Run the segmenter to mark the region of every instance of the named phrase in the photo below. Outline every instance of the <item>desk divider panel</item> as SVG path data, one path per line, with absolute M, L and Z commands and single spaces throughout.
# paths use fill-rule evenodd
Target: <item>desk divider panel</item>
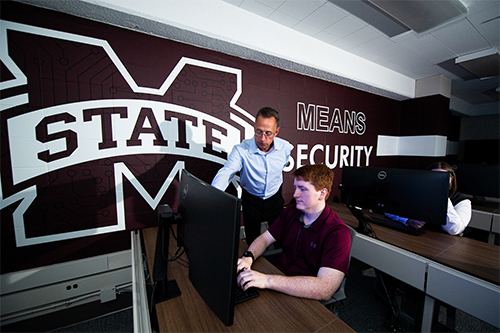
M 144 275 L 145 269 L 143 259 L 143 254 L 142 250 L 140 232 L 138 231 L 132 231 L 131 234 L 132 270 L 132 280 L 133 312 L 134 332 L 151 333 L 152 331 L 150 319 L 148 302 L 145 277 Z
M 358 233 L 352 249 L 352 256 L 357 259 L 398 279 L 422 291 L 425 291 L 425 285 L 426 263 L 428 260 L 418 255 L 381 241 Z
M 471 220 L 468 225 L 468 227 L 487 231 L 489 232 L 491 228 L 492 219 L 492 215 L 490 212 L 486 212 L 472 209 L 472 215 Z
M 428 295 L 452 306 L 460 309 L 483 321 L 500 328 L 500 286 L 489 283 L 485 281 L 430 261 L 428 270 L 427 291 Z

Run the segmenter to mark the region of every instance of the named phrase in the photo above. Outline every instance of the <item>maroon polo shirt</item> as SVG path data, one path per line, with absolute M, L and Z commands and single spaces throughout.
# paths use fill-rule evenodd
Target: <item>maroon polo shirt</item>
M 301 220 L 302 212 L 293 204 L 285 209 L 268 230 L 276 240 L 282 240 L 283 246 L 283 251 L 280 257 L 277 258 L 275 264 L 285 274 L 291 276 L 301 275 L 312 276 L 316 276 L 321 267 L 329 267 L 344 272 L 347 276 L 349 263 L 349 254 L 351 242 L 350 232 L 348 228 L 333 210 L 331 210 L 327 204 L 319 218 L 307 227 Z

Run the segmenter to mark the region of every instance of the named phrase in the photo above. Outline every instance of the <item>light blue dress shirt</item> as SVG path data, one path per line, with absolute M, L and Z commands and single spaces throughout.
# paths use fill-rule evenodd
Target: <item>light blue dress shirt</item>
M 266 199 L 276 194 L 283 182 L 283 170 L 289 161 L 292 145 L 287 141 L 276 136 L 273 141 L 273 145 L 269 152 L 264 152 L 259 149 L 255 142 L 254 138 L 244 140 L 239 144 L 234 146 L 223 168 L 220 169 L 212 181 L 211 185 L 224 191 L 227 187 L 237 172 L 240 172 L 240 182 L 242 187 L 251 194 L 260 198 Z

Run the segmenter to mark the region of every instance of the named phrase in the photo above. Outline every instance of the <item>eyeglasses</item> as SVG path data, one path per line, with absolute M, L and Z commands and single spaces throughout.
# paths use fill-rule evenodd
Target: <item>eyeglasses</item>
M 263 134 L 265 138 L 268 138 L 274 135 L 274 133 L 270 131 L 264 132 L 261 130 L 257 129 L 256 128 L 254 132 L 257 137 L 261 137 Z

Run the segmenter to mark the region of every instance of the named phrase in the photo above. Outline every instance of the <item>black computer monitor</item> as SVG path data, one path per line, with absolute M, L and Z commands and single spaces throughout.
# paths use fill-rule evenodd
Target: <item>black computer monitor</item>
M 462 193 L 471 195 L 475 199 L 479 201 L 487 201 L 487 198 L 500 198 L 500 167 L 498 164 L 494 165 L 490 164 L 479 164 L 455 163 L 451 165 L 455 171 L 457 179 L 458 191 Z
M 197 178 L 183 169 L 181 176 L 178 203 L 178 212 L 182 217 L 181 222 L 178 222 L 178 236 L 184 247 L 189 261 L 189 277 L 191 282 L 205 302 L 227 327 L 233 324 L 237 271 L 237 264 L 239 245 L 239 234 L 241 214 L 241 200 L 234 196 L 220 190 Z
M 363 209 L 370 209 L 378 213 L 388 213 L 433 224 L 446 225 L 449 187 L 449 172 L 372 167 L 343 167 L 342 172 L 342 179 L 340 187 L 342 194 L 342 201 L 353 211 L 352 207 L 359 207 Z

